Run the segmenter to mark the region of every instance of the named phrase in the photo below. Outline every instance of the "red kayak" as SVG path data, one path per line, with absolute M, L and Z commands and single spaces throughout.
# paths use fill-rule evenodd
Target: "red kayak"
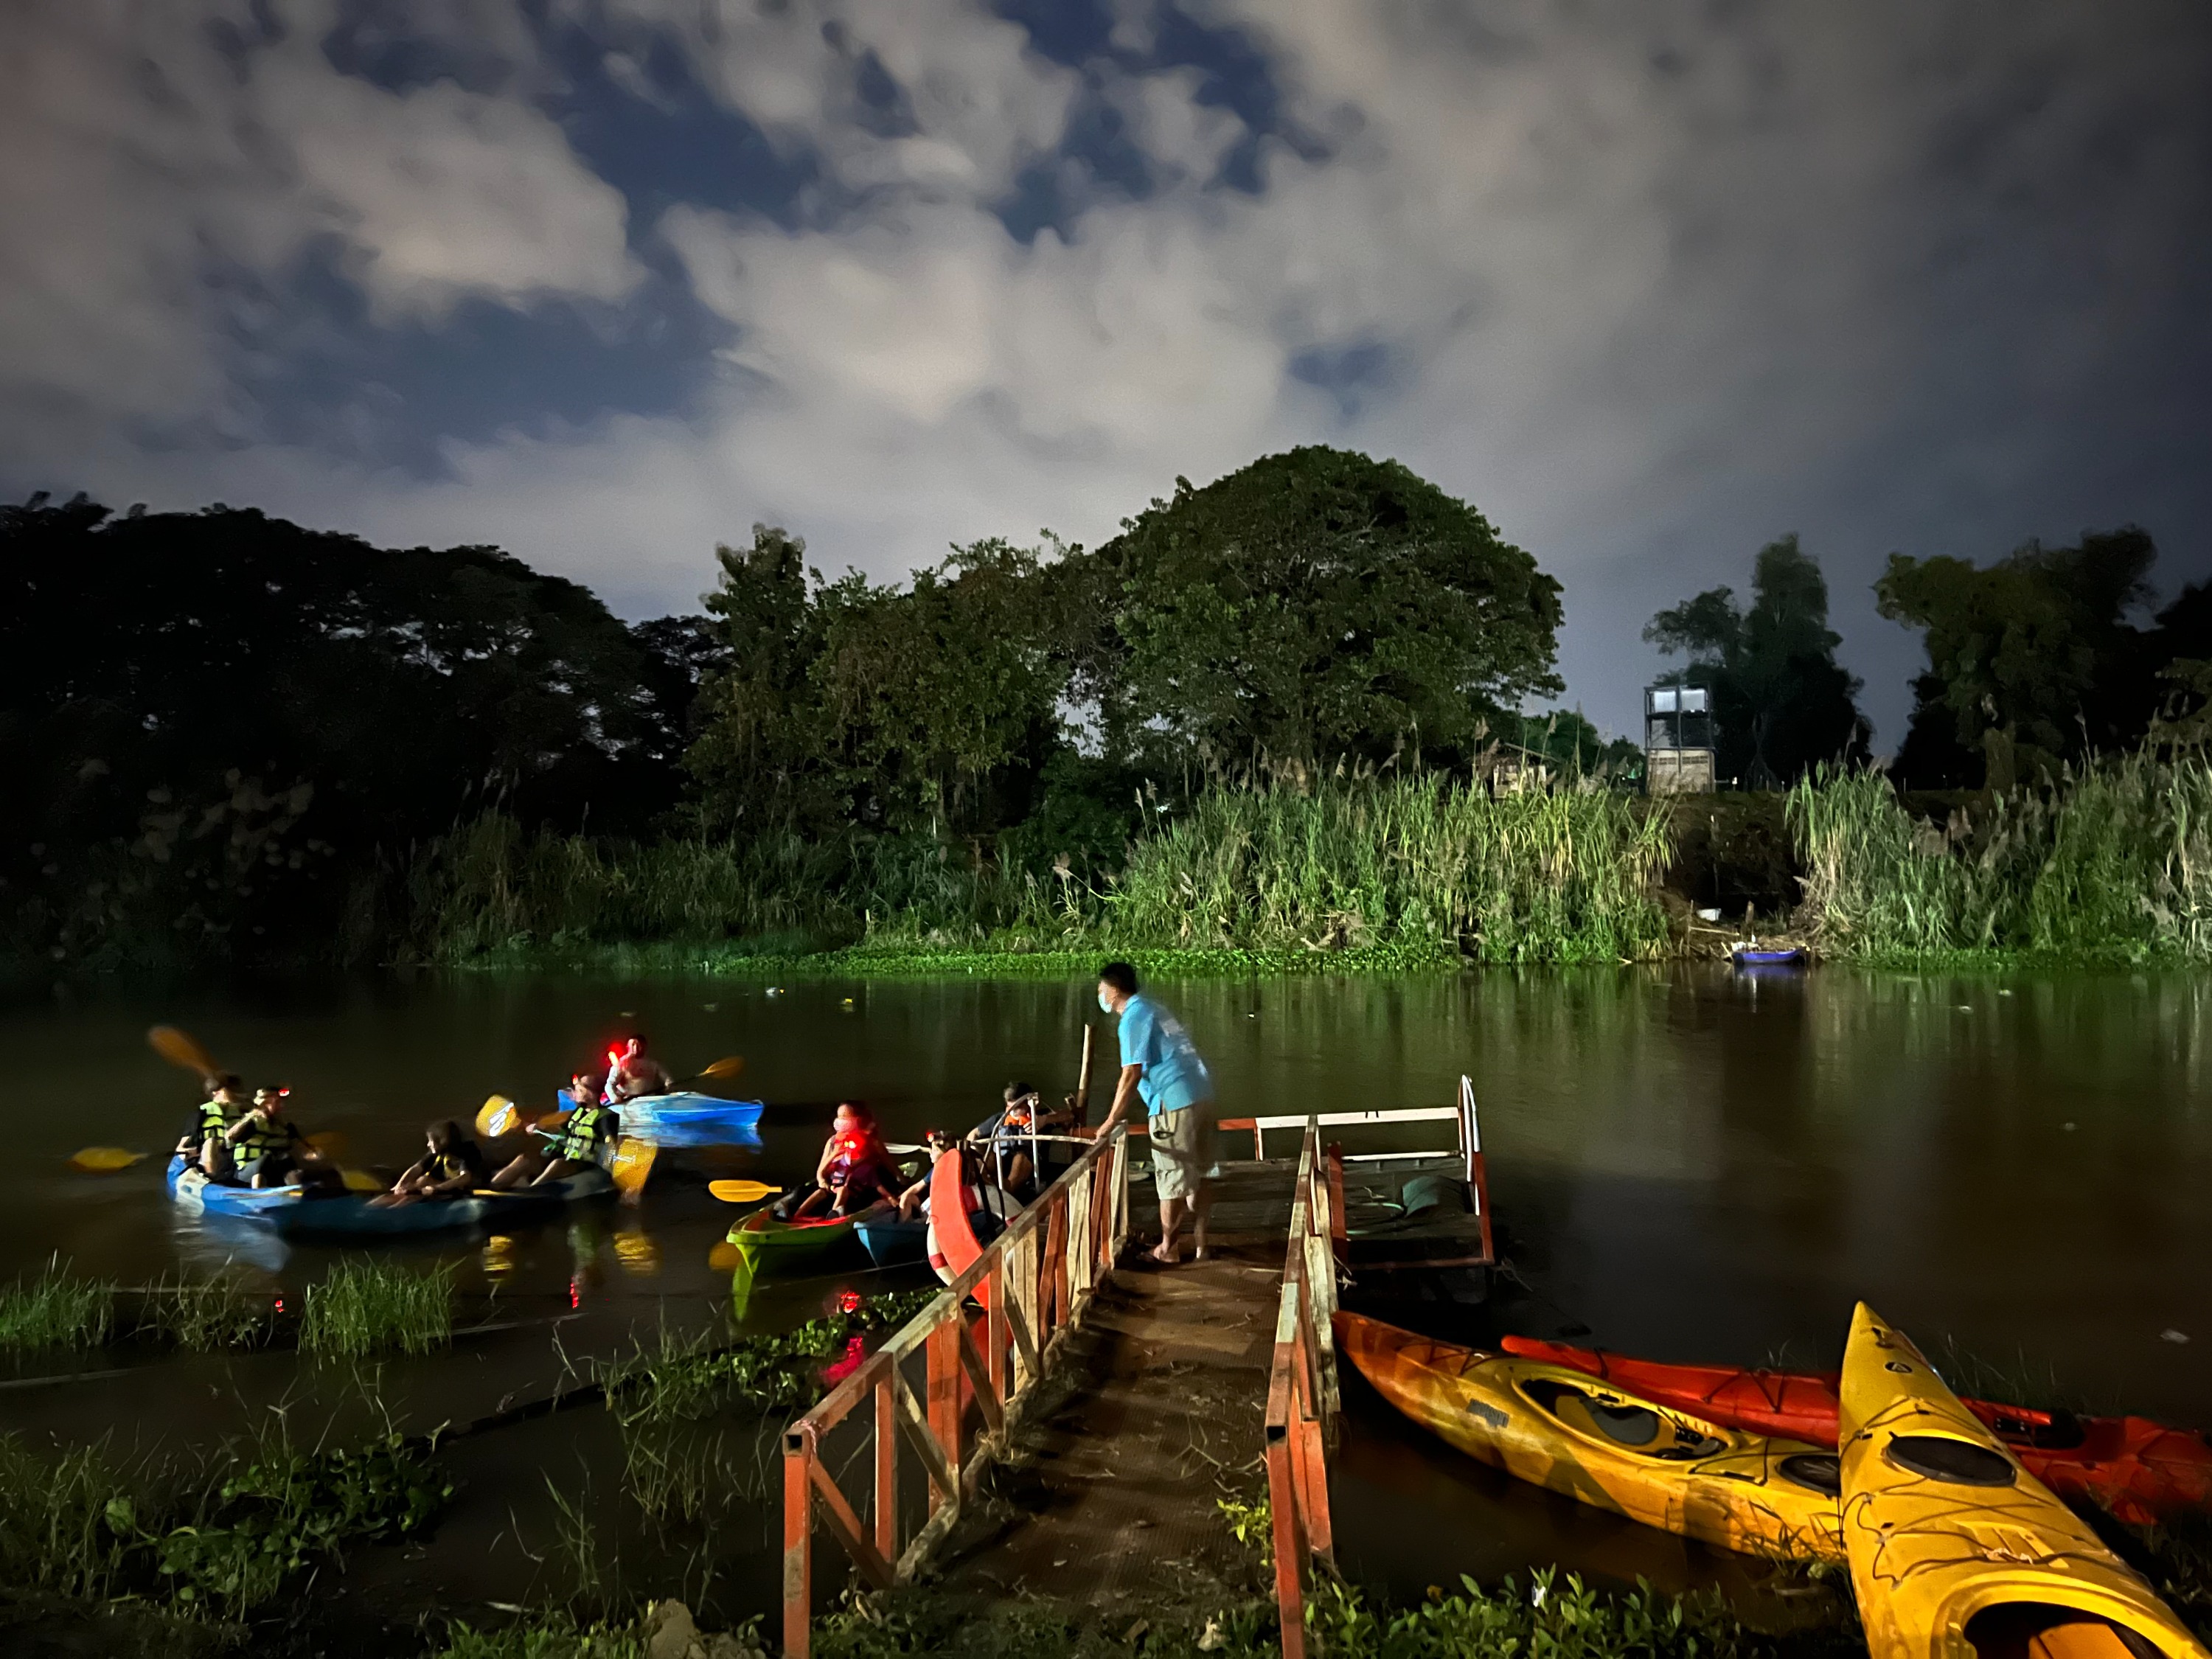
M 2123 1522 L 2149 1526 L 2212 1510 L 2212 1448 L 2200 1434 L 2133 1416 L 2087 1418 L 1969 1399 L 1961 1402 L 2002 1439 L 2027 1470 L 2063 1499 L 2092 1501 Z M 1838 1373 L 1796 1373 L 1736 1367 L 1654 1362 L 1542 1340 L 1506 1335 L 1502 1345 L 1509 1353 L 1577 1369 L 1650 1401 L 1745 1430 L 1832 1446 L 1838 1441 Z

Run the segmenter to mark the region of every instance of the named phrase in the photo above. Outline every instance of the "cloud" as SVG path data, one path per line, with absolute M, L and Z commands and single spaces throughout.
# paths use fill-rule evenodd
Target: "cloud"
M 0 448 L 81 469 L 60 482 L 185 502 L 221 495 L 394 539 L 493 539 L 641 607 L 686 601 L 708 573 L 708 547 L 768 518 L 805 535 L 819 562 L 895 576 L 963 539 L 1052 527 L 1096 542 L 1151 497 L 1294 442 L 1327 441 L 1395 455 L 1473 501 L 1567 581 L 1569 684 L 1604 725 L 1632 721 L 1644 617 L 1703 586 L 1743 580 L 1759 544 L 1793 528 L 1825 562 L 1887 738 L 1898 735 L 1911 639 L 1872 617 L 1864 585 L 1892 547 L 1992 556 L 2021 538 L 2134 517 L 2212 549 L 2212 488 L 2186 458 L 2207 415 L 2208 26 L 2168 0 L 2019 7 L 1987 0 L 1806 9 L 1662 0 L 1629 16 L 1522 1 L 1124 3 L 1103 55 L 1071 65 L 971 0 L 791 0 L 784 5 L 603 0 L 537 14 L 479 0 L 468 24 L 395 21 L 346 49 L 371 58 L 421 34 L 454 72 L 366 79 L 332 68 L 329 14 L 295 9 L 281 40 L 257 36 L 249 8 L 150 13 L 125 37 L 99 9 L 42 5 L 0 69 L 0 137 L 10 220 L 43 233 L 0 242 Z M 560 297 L 653 323 L 641 262 L 672 274 L 722 332 L 704 389 L 679 408 L 556 425 L 518 406 L 511 430 L 443 434 L 441 477 L 363 470 L 338 451 L 262 442 L 240 398 L 234 313 L 320 249 L 365 295 L 372 325 L 436 329 L 464 298 L 525 310 Z M 679 135 L 678 71 L 812 182 L 771 213 L 621 197 L 589 169 L 548 112 L 574 96 L 539 43 L 562 28 Z M 1107 110 L 1142 161 L 1139 183 L 1100 173 L 1075 125 Z M 1069 207 L 1033 238 L 1009 234 L 1007 202 L 1040 179 Z M 1271 77 L 1232 113 L 1206 52 Z M 217 51 L 210 15 L 246 45 Z

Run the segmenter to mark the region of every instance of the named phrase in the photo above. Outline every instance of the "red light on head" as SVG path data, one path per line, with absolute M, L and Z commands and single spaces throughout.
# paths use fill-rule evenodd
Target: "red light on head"
M 274 1299 L 274 1311 L 278 1314 L 285 1312 L 285 1304 L 283 1297 L 278 1296 Z
M 848 1315 L 859 1312 L 863 1305 L 865 1297 L 856 1291 L 848 1290 L 842 1292 L 837 1298 L 837 1304 L 841 1311 Z

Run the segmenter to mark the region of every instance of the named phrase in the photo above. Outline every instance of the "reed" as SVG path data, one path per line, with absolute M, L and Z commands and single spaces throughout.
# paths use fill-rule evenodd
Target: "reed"
M 115 1288 L 112 1284 L 78 1277 L 64 1270 L 57 1257 L 35 1278 L 0 1291 L 0 1350 L 75 1349 L 94 1347 L 106 1340 L 114 1325 Z
M 687 965 L 735 965 L 731 957 L 853 947 L 855 956 L 1011 956 L 1072 951 L 1231 952 L 1249 959 L 1327 957 L 1393 968 L 1461 962 L 1614 961 L 1658 955 L 1669 936 L 1651 890 L 1671 854 L 1669 819 L 1620 794 L 1575 785 L 1500 796 L 1437 775 L 1376 778 L 1283 779 L 1209 787 L 1181 811 L 1148 812 L 1155 827 L 1129 845 L 1122 870 L 1087 881 L 1064 863 L 1044 873 L 933 836 L 854 836 L 808 847 L 793 840 L 616 847 L 566 836 L 526 841 L 512 821 L 491 817 L 464 829 L 435 854 L 418 879 L 418 948 L 432 960 L 501 962 L 669 949 Z
M 2140 750 L 2069 770 L 2051 786 L 1991 798 L 1974 813 L 1955 812 L 1944 824 L 1913 815 L 1881 775 L 1825 773 L 1801 782 L 1789 795 L 1789 817 L 1805 873 L 1803 913 L 1825 954 L 1875 961 L 2037 959 L 2197 963 L 2212 960 L 2212 769 L 2202 756 L 2164 757 Z
M 84 1601 L 106 1601 L 123 1591 L 137 1535 L 134 1522 L 143 1501 L 137 1489 L 99 1447 L 72 1449 L 56 1458 L 37 1455 L 13 1435 L 0 1436 L 0 1589 L 17 1594 L 29 1591 Z
M 167 1341 L 190 1352 L 201 1352 L 253 1348 L 267 1345 L 276 1334 L 271 1298 L 234 1277 L 195 1279 L 167 1278 L 144 1288 L 135 1321 L 135 1332 Z
M 419 1356 L 447 1346 L 452 1335 L 454 1269 L 449 1263 L 423 1274 L 374 1261 L 341 1264 L 307 1291 L 298 1343 L 302 1352 L 325 1358 L 355 1358 L 386 1351 Z

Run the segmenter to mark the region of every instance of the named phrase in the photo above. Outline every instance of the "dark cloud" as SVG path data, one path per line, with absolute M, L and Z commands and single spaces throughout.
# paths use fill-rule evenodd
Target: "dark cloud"
M 776 7 L 654 0 L 211 0 L 131 14 L 27 0 L 0 66 L 0 193 L 16 234 L 0 246 L 0 488 L 76 487 L 172 506 L 222 497 L 394 538 L 495 540 L 641 608 L 683 601 L 705 582 L 710 544 L 767 517 L 804 532 L 823 563 L 894 574 L 965 538 L 1054 528 L 1090 540 L 1168 486 L 1316 437 L 1395 455 L 1475 503 L 1567 582 L 1569 697 L 1619 730 L 1655 660 L 1637 636 L 1650 611 L 1747 572 L 1758 546 L 1790 530 L 1822 561 L 1883 738 L 1899 733 L 1913 642 L 1873 616 L 1866 586 L 1890 550 L 1990 556 L 2131 520 L 2159 537 L 2166 584 L 2211 573 L 2212 17 L 2184 0 L 1868 0 L 1848 8 L 1664 0 L 1632 13 L 1540 0 L 1352 0 L 1293 9 L 1253 1 L 798 0 Z

